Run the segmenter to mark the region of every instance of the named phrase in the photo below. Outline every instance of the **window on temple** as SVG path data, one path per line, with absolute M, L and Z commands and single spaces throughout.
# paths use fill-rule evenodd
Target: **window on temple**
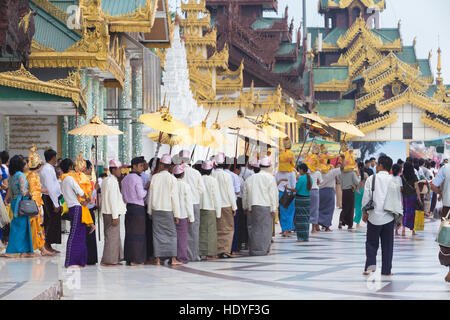
M 413 134 L 412 133 L 413 128 L 412 123 L 403 123 L 403 139 L 408 139 L 408 140 L 412 139 Z

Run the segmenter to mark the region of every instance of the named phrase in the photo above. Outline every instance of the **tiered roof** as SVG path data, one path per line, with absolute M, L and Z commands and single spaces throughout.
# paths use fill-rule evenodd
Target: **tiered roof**
M 280 84 L 286 94 L 297 100 L 304 100 L 303 87 L 300 80 L 303 74 L 305 62 L 303 49 L 301 43 L 292 43 L 294 30 L 292 20 L 289 24 L 287 7 L 283 18 L 275 18 L 263 17 L 264 1 L 251 1 L 252 5 L 251 10 L 247 1 L 234 2 L 230 1 L 206 0 L 206 4 L 210 10 L 214 25 L 218 32 L 218 48 L 223 48 L 226 44 L 229 49 L 229 61 L 231 65 L 238 65 L 244 59 L 244 80 L 247 87 L 253 80 L 257 86 L 275 88 Z M 302 39 L 298 30 L 298 39 Z
M 449 95 L 448 86 L 442 84 L 432 85 L 434 80 L 430 65 L 430 56 L 426 59 L 419 59 L 416 54 L 415 47 L 415 39 L 412 46 L 403 46 L 401 37 L 400 24 L 395 28 L 372 29 L 368 27 L 364 17 L 360 15 L 350 27 L 336 27 L 330 30 L 323 28 L 308 28 L 313 44 L 316 65 L 318 65 L 317 50 L 319 33 L 323 33 L 323 40 L 320 65 L 313 68 L 315 98 L 320 97 L 318 107 L 319 114 L 328 117 L 352 120 L 365 132 L 370 132 L 396 121 L 396 114 L 391 112 L 396 108 L 406 103 L 411 103 L 425 111 L 422 119 L 426 124 L 446 133 L 450 133 L 449 102 Z M 334 0 L 320 0 L 318 9 L 325 13 L 329 10 L 346 9 L 357 0 Z M 368 7 L 372 5 L 384 9 L 386 1 L 366 0 L 358 0 Z M 390 90 L 386 91 L 387 86 Z

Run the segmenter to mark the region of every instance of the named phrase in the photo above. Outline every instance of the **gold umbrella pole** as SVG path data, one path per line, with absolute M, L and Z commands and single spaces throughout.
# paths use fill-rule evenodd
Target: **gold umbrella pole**
M 190 160 L 192 164 L 194 154 L 197 144 L 195 144 L 191 155 L 191 159 Z
M 161 142 L 163 134 L 163 133 L 164 132 L 160 131 L 159 137 L 157 145 L 157 148 L 155 153 L 155 157 L 158 157 L 160 146 L 161 148 Z
M 94 136 L 95 144 L 95 166 L 96 182 L 98 185 L 98 136 Z M 99 241 L 101 241 L 100 226 L 100 215 L 99 196 L 97 191 L 96 202 L 97 211 L 98 219 L 97 217 L 98 231 Z
M 208 159 L 209 153 L 211 148 L 209 146 L 208 149 L 206 156 L 205 161 Z
M 305 136 L 301 149 L 297 157 L 296 164 L 297 166 L 298 164 L 298 163 L 301 157 L 302 152 L 306 143 L 307 139 L 309 135 L 310 130 L 308 130 L 307 134 Z
M 336 164 L 337 164 L 339 160 L 342 147 L 341 143 L 340 146 L 340 148 L 338 154 L 336 158 Z M 345 131 L 343 139 L 345 142 L 345 138 L 347 133 Z
M 238 134 L 239 136 L 240 129 L 237 130 L 236 141 L 235 154 L 235 158 L 237 158 L 238 146 Z

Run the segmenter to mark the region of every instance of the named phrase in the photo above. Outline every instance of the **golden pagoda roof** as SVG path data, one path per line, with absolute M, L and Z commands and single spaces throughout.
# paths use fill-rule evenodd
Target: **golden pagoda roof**
M 86 95 L 87 87 L 83 89 L 81 87 L 81 80 L 79 72 L 77 71 L 70 72 L 67 78 L 63 79 L 58 79 L 47 81 L 41 81 L 22 66 L 19 70 L 0 73 L 0 85 L 8 87 L 43 93 L 49 94 L 71 99 L 76 107 L 81 106 L 85 113 L 86 111 L 86 102 L 87 100 Z

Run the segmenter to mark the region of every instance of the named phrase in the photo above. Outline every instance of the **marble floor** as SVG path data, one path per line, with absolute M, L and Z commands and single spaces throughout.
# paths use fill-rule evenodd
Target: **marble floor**
M 42 293 L 51 289 L 61 288 L 63 299 L 143 299 L 198 300 L 259 299 L 263 300 L 326 299 L 374 300 L 383 299 L 450 299 L 450 284 L 443 281 L 448 270 L 440 265 L 437 257 L 439 249 L 434 240 L 439 221 L 427 220 L 425 230 L 413 238 L 407 230 L 407 237 L 395 237 L 393 277 L 381 276 L 380 269 L 370 276 L 362 276 L 365 259 L 365 226 L 353 232 L 337 229 L 338 209 L 333 220 L 334 231 L 330 233 L 321 232 L 312 236 L 307 243 L 295 243 L 295 235 L 290 239 L 280 237 L 279 224 L 270 256 L 258 257 L 243 256 L 238 258 L 192 263 L 178 267 L 146 265 L 141 267 L 115 267 L 89 266 L 81 270 L 68 270 L 63 267 L 64 255 L 46 258 L 0 260 L 0 299 L 36 299 L 49 297 Z M 98 250 L 101 257 L 103 244 L 101 240 Z

